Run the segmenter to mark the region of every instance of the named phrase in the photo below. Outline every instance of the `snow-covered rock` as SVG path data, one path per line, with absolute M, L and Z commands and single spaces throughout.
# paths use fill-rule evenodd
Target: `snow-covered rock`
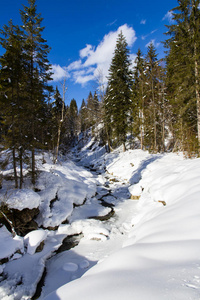
M 40 205 L 41 200 L 39 194 L 29 189 L 18 189 L 16 190 L 12 190 L 7 194 L 7 198 L 5 202 L 8 206 L 10 208 L 20 210 L 27 208 L 31 209 L 36 208 Z
M 24 237 L 24 241 L 25 245 L 27 248 L 27 253 L 31 255 L 33 255 L 35 252 L 38 246 L 44 241 L 47 236 L 47 231 L 46 231 L 42 229 L 38 229 L 30 232 Z

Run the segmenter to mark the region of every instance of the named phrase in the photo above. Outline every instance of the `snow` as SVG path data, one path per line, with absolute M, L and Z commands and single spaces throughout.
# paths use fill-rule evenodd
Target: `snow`
M 21 195 L 12 202 L 23 207 L 32 205 L 27 200 L 26 204 L 18 203 L 19 199 L 33 199 L 34 206 L 39 205 L 40 213 L 36 219 L 41 228 L 31 232 L 23 238 L 16 236 L 14 239 L 5 227 L 0 228 L 0 258 L 11 257 L 10 261 L 0 266 L 0 300 L 26 300 L 31 298 L 46 266 L 47 273 L 39 300 L 55 300 L 59 299 L 88 300 L 108 299 L 167 300 L 199 300 L 200 290 L 200 257 L 199 253 L 200 245 L 200 159 L 185 159 L 181 153 L 153 154 L 140 150 L 129 150 L 123 153 L 118 150 L 108 154 L 91 140 L 78 155 L 77 162 L 70 160 L 63 161 L 59 164 L 53 165 L 49 156 L 45 154 L 45 164 L 39 163 L 38 167 L 41 171 L 37 186 L 40 191 L 36 193 L 29 190 L 22 190 L 25 198 Z M 55 254 L 66 237 L 76 242 L 71 249 Z M 109 214 L 113 207 L 114 215 L 105 222 L 97 218 Z M 44 240 L 44 249 L 40 252 L 36 252 L 37 247 Z M 99 172 L 92 172 L 82 166 L 89 166 Z M 135 196 L 137 200 L 130 199 L 130 195 Z M 56 226 L 53 231 L 48 228 Z M 68 223 L 64 225 L 66 218 Z
M 12 190 L 8 192 L 6 201 L 5 201 L 9 208 L 16 209 L 20 210 L 20 211 L 26 208 L 32 209 L 38 207 L 40 203 L 40 196 L 35 192 L 29 189 L 23 189 L 19 190 Z
M 100 263 L 91 268 L 80 278 L 63 285 L 44 299 L 66 299 L 66 294 L 69 299 L 117 299 L 133 299 L 133 294 L 135 299 L 143 300 L 150 299 L 154 300 L 159 299 L 199 299 L 200 291 L 200 258 L 199 254 L 200 240 L 200 234 L 198 229 L 200 225 L 200 204 L 199 200 L 200 190 L 199 182 L 200 176 L 200 159 L 185 160 L 182 155 L 173 154 L 159 155 L 153 155 L 137 150 L 118 155 L 107 167 L 109 173 L 131 183 L 129 189 L 132 194 L 141 196 L 139 201 L 129 200 L 124 202 L 129 204 L 121 209 L 126 209 L 135 202 L 135 213 L 130 221 L 123 224 L 124 234 L 127 234 L 121 248 L 102 259 Z M 166 201 L 165 206 L 159 201 Z M 116 239 L 120 238 L 115 234 Z M 109 242 L 104 240 L 104 244 Z
M 37 230 L 35 230 L 28 233 L 24 238 L 24 242 L 27 248 L 27 253 L 31 255 L 33 255 L 38 247 L 42 241 L 44 241 L 47 236 L 47 232 L 45 230 L 41 229 Z
M 78 267 L 78 265 L 74 263 L 65 263 L 63 266 L 63 270 L 66 271 L 73 272 L 77 271 Z
M 17 236 L 13 238 L 11 233 L 9 232 L 5 226 L 4 226 L 0 228 L 0 246 L 1 244 L 0 251 L 0 259 L 4 258 L 8 258 L 12 256 L 17 250 L 22 250 L 23 252 L 23 240 L 19 237 Z

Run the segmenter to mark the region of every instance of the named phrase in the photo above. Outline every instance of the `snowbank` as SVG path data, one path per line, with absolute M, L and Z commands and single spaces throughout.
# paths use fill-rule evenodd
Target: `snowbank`
M 45 230 L 41 229 L 37 230 L 35 230 L 28 233 L 24 238 L 24 242 L 27 248 L 27 253 L 31 255 L 33 255 L 38 247 L 42 241 L 44 241 L 47 236 L 47 232 Z
M 123 177 L 132 182 L 137 182 L 144 189 L 137 205 L 138 213 L 132 220 L 133 229 L 130 230 L 129 237 L 124 243 L 124 247 L 93 267 L 80 278 L 61 287 L 44 299 L 48 300 L 63 299 L 83 300 L 103 299 L 108 300 L 112 299 L 119 300 L 123 299 L 152 300 L 189 300 L 187 299 L 198 300 L 200 293 L 200 257 L 199 253 L 200 245 L 200 159 L 184 160 L 182 156 L 171 154 L 162 156 L 144 155 L 142 159 L 138 159 L 138 155 L 143 155 L 139 151 L 134 155 L 134 151 L 122 155 L 109 166 L 109 172 Z M 122 172 L 123 165 L 133 163 L 127 172 Z M 137 169 L 133 168 L 137 165 Z
M 17 236 L 14 238 L 13 238 L 11 233 L 9 232 L 5 226 L 4 226 L 0 228 L 0 246 L 1 244 L 0 251 L 0 259 L 6 258 L 10 258 L 17 250 L 21 250 L 23 253 L 23 239 Z
M 6 202 L 9 208 L 17 209 L 20 210 L 27 208 L 31 209 L 36 208 L 40 205 L 41 200 L 39 195 L 35 192 L 29 189 L 22 189 L 20 190 L 15 190 L 9 191 L 7 198 L 5 202 Z

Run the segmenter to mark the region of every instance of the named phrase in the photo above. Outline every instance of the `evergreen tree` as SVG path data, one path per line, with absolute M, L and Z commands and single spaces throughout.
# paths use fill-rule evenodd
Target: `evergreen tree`
M 53 146 L 52 144 L 52 149 L 55 149 L 57 144 L 59 132 L 59 130 L 62 118 L 62 114 L 63 102 L 59 91 L 57 86 L 53 97 L 54 99 L 53 103 L 51 105 L 52 120 L 51 131 Z
M 135 65 L 133 75 L 133 92 L 132 115 L 133 113 L 132 129 L 133 135 L 137 137 L 140 141 L 141 149 L 143 149 L 144 141 L 144 112 L 145 92 L 144 94 L 145 88 L 145 61 L 143 57 L 142 53 L 140 49 L 138 49 L 137 56 L 135 60 Z
M 200 95 L 199 72 L 200 50 L 200 19 L 199 0 L 178 0 L 178 6 L 172 10 L 174 23 L 173 25 L 168 26 L 168 31 L 166 34 L 170 36 L 168 40 L 166 40 L 165 45 L 168 49 L 167 62 L 167 88 L 168 94 L 173 110 L 173 121 L 175 141 L 175 146 L 179 147 L 180 150 L 186 150 L 190 151 L 195 150 L 196 140 L 196 135 L 198 138 L 198 152 L 200 152 Z
M 91 91 L 90 92 L 87 99 L 87 126 L 88 128 L 94 125 L 95 121 L 94 110 L 94 99 L 92 94 Z
M 132 75 L 130 69 L 131 63 L 129 57 L 129 51 L 127 47 L 127 43 L 121 31 L 117 40 L 116 46 L 110 67 L 109 71 L 108 82 L 108 87 L 107 92 L 104 103 L 104 108 L 105 118 L 104 118 L 107 134 L 111 135 L 110 134 L 110 130 L 112 132 L 112 136 L 117 139 L 117 143 L 122 143 L 125 151 L 125 147 L 126 137 L 128 131 L 130 115 L 131 94 L 132 80 Z
M 100 104 L 98 99 L 97 92 L 95 91 L 93 99 L 93 101 L 94 105 L 93 103 L 94 111 L 94 123 L 97 123 L 100 119 Z
M 77 134 L 77 130 L 78 114 L 78 109 L 77 104 L 75 99 L 72 99 L 70 103 L 69 109 L 68 112 L 69 127 L 69 131 L 71 136 L 71 139 L 75 139 L 74 138 Z
M 29 122 L 27 129 L 27 135 L 29 140 L 30 148 L 32 155 L 32 161 L 31 165 L 32 171 L 32 183 L 35 184 L 36 169 L 35 166 L 35 148 L 38 147 L 38 142 L 39 142 L 36 138 L 36 132 L 40 131 L 41 125 L 41 120 L 44 116 L 45 99 L 52 88 L 48 86 L 48 82 L 51 78 L 50 66 L 48 61 L 47 56 L 50 50 L 42 36 L 42 32 L 45 28 L 41 26 L 42 18 L 37 12 L 36 4 L 36 0 L 28 0 L 29 6 L 24 6 L 24 10 L 20 12 L 23 24 L 22 29 L 23 27 L 25 39 L 24 50 L 26 58 L 26 93 L 25 97 L 26 101 L 26 105 L 27 118 Z
M 5 50 L 5 54 L 1 56 L 0 61 L 1 68 L 0 71 L 0 87 L 1 85 L 0 101 L 1 115 L 4 134 L 3 141 L 4 146 L 12 149 L 13 166 L 15 182 L 15 187 L 18 188 L 17 161 L 17 151 L 19 156 L 20 166 L 20 188 L 22 187 L 23 179 L 23 166 L 22 162 L 24 150 L 25 150 L 27 145 L 25 143 L 26 139 L 24 131 L 24 111 L 25 113 L 24 104 L 24 59 L 23 46 L 24 42 L 23 38 L 23 34 L 19 27 L 13 25 L 12 21 L 10 21 L 8 26 L 5 25 L 3 30 L 0 31 L 1 34 L 0 43 Z
M 146 87 L 149 87 L 146 89 L 145 110 L 145 139 L 147 143 L 151 150 L 155 152 L 158 151 L 159 137 L 160 129 L 159 114 L 159 110 L 158 103 L 159 99 L 158 94 L 159 96 L 158 83 L 158 72 L 159 68 L 156 50 L 152 42 L 148 47 L 148 49 L 146 57 L 146 73 L 145 71 L 146 79 Z
M 84 99 L 83 98 L 79 112 L 79 127 L 81 132 L 84 132 L 85 131 L 87 127 L 86 123 L 87 113 L 87 109 L 86 104 Z

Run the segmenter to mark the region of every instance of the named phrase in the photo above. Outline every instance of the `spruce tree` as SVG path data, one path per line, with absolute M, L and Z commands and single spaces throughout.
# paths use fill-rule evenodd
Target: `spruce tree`
M 158 94 L 159 96 L 158 83 L 158 70 L 159 68 L 157 55 L 156 50 L 152 42 L 148 47 L 146 58 L 146 73 L 145 71 L 146 78 L 146 82 L 145 82 L 147 89 L 146 88 L 145 111 L 145 133 L 146 137 L 145 138 L 148 145 L 152 151 L 156 152 L 158 149 L 159 130 L 159 126 L 160 124 L 158 119 L 159 117 L 159 110 L 158 103 L 159 99 Z
M 135 61 L 135 65 L 133 73 L 133 92 L 132 115 L 133 119 L 132 124 L 132 128 L 133 136 L 138 138 L 139 140 L 140 138 L 140 143 L 141 149 L 143 149 L 145 132 L 144 134 L 144 110 L 145 94 L 144 95 L 145 88 L 145 62 L 142 53 L 140 49 L 138 49 L 137 55 Z
M 88 128 L 94 125 L 95 120 L 94 111 L 94 99 L 92 94 L 91 91 L 90 92 L 86 101 L 87 105 L 87 126 Z
M 100 121 L 100 103 L 98 99 L 97 93 L 96 90 L 93 97 L 93 101 L 94 105 L 93 103 L 94 109 L 94 123 L 98 123 L 96 122 Z
M 15 187 L 18 188 L 18 186 L 22 187 L 23 179 L 23 162 L 22 164 L 24 150 L 26 149 L 26 139 L 24 129 L 24 77 L 25 73 L 24 66 L 24 59 L 23 46 L 24 44 L 23 33 L 18 26 L 13 25 L 11 20 L 9 24 L 4 26 L 3 30 L 0 31 L 1 34 L 0 43 L 5 50 L 5 52 L 0 59 L 0 84 L 1 88 L 0 99 L 0 103 L 2 123 L 4 134 L 2 144 L 3 142 L 4 147 L 12 149 L 12 157 L 15 183 Z M 20 184 L 18 184 L 17 163 L 18 157 L 20 162 Z
M 29 121 L 27 129 L 27 135 L 29 140 L 30 148 L 32 155 L 32 161 L 31 165 L 32 173 L 32 183 L 35 184 L 36 175 L 35 156 L 35 150 L 38 146 L 38 141 L 36 138 L 36 132 L 40 131 L 41 125 L 41 118 L 43 118 L 43 109 L 45 106 L 45 99 L 51 89 L 48 84 L 48 82 L 51 78 L 50 65 L 47 56 L 50 50 L 46 42 L 42 37 L 42 33 L 44 29 L 41 25 L 42 20 L 41 15 L 37 13 L 36 0 L 28 0 L 29 6 L 24 6 L 24 10 L 20 12 L 22 20 L 25 39 L 24 50 L 26 57 L 26 91 L 27 91 L 25 96 L 26 100 L 26 115 Z
M 172 10 L 174 23 L 175 24 L 167 26 L 168 30 L 169 39 L 166 40 L 165 45 L 168 49 L 167 58 L 167 89 L 170 101 L 173 108 L 173 112 L 174 116 L 173 120 L 175 141 L 175 145 L 181 150 L 191 151 L 195 150 L 196 140 L 198 143 L 198 152 L 200 152 L 200 88 L 199 77 L 200 45 L 200 19 L 199 0 L 178 0 L 178 6 Z M 198 142 L 196 139 L 197 135 Z
M 53 151 L 54 151 L 56 147 L 55 145 L 57 145 L 58 135 L 60 124 L 62 117 L 62 109 L 63 105 L 62 98 L 59 91 L 57 85 L 56 88 L 55 92 L 53 96 L 54 100 L 51 104 L 51 123 L 52 121 L 51 128 L 52 143 L 52 147 Z
M 76 137 L 77 133 L 78 111 L 77 103 L 75 99 L 73 98 L 70 103 L 70 104 L 68 112 L 69 131 L 72 140 Z
M 104 118 L 107 134 L 110 135 L 110 130 L 112 133 L 112 137 L 117 139 L 117 142 L 123 144 L 124 150 L 125 152 L 125 146 L 126 138 L 129 126 L 130 113 L 131 97 L 132 78 L 132 74 L 130 68 L 131 63 L 129 57 L 129 51 L 127 47 L 128 46 L 125 38 L 121 31 L 118 36 L 116 46 L 112 60 L 109 70 L 108 83 L 108 87 L 107 92 L 104 103 L 104 110 L 105 118 Z M 108 136 L 108 141 L 110 138 Z
M 84 99 L 83 98 L 79 112 L 79 128 L 81 132 L 84 132 L 85 131 L 87 127 L 86 123 L 87 121 L 86 122 L 87 114 L 87 109 L 86 104 Z

